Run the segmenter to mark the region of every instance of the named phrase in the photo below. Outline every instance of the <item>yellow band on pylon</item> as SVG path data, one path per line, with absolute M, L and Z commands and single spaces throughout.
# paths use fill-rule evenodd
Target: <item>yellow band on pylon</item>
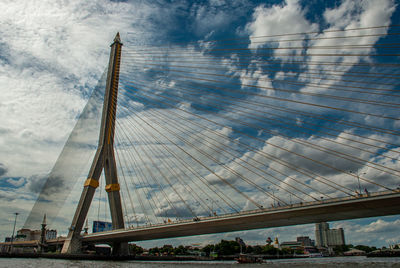
M 105 189 L 106 191 L 107 192 L 118 191 L 120 190 L 120 186 L 117 182 L 117 184 L 110 184 L 106 185 Z
M 85 181 L 84 186 L 84 187 L 89 186 L 94 187 L 92 188 L 96 188 L 100 185 L 99 184 L 98 180 L 95 180 L 91 178 L 89 178 Z

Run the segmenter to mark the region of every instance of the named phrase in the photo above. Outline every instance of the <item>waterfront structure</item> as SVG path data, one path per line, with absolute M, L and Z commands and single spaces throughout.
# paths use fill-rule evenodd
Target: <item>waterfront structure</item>
M 293 249 L 291 250 L 296 250 L 303 249 L 303 246 L 301 242 L 295 241 L 285 241 L 287 242 L 282 242 L 280 245 L 280 247 L 281 249 L 286 248 Z
M 26 241 L 35 240 L 39 240 L 40 236 L 40 230 L 34 230 L 23 228 L 24 229 L 17 230 L 17 234 L 15 240 L 16 241 Z
M 301 237 L 297 237 L 296 241 L 302 243 L 303 246 L 307 246 L 311 247 L 315 246 L 315 241 L 310 239 L 308 236 L 299 236 Z
M 316 223 L 315 234 L 317 247 L 323 247 L 330 248 L 336 246 L 345 245 L 345 241 L 344 232 L 342 228 L 336 229 L 331 229 L 329 228 L 329 224 L 326 222 Z
M 15 239 L 15 241 L 27 241 L 40 240 L 41 232 L 41 230 L 33 230 L 24 228 L 19 230 L 18 229 Z M 56 239 L 57 237 L 57 230 L 53 230 L 55 229 L 50 230 L 46 229 L 45 234 L 46 241 L 47 240 Z
M 351 249 L 350 250 L 343 253 L 346 256 L 362 256 L 366 255 L 366 252 L 365 251 L 353 248 Z

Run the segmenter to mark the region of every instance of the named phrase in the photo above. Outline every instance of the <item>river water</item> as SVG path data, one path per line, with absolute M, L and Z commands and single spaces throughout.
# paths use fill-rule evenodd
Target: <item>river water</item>
M 234 261 L 192 262 L 187 261 L 183 262 L 163 261 L 158 262 L 140 261 L 96 261 L 49 259 L 40 258 L 34 259 L 0 258 L 0 268 L 11 268 L 23 267 L 32 268 L 36 268 L 51 267 L 60 268 L 64 267 L 77 268 L 95 267 L 96 268 L 124 268 L 128 267 L 143 268 L 154 268 L 163 267 L 167 268 L 178 267 L 191 267 L 195 268 L 220 267 L 277 267 L 281 268 L 292 267 L 305 267 L 309 268 L 318 267 L 362 267 L 366 268 L 373 267 L 400 267 L 400 258 L 377 258 L 355 257 L 325 257 L 327 258 L 293 259 L 268 260 L 264 264 L 238 264 Z

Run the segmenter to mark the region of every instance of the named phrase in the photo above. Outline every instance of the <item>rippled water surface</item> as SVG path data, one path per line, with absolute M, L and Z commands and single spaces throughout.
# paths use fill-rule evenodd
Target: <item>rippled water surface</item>
M 177 267 L 192 267 L 196 268 L 205 267 L 281 267 L 310 267 L 308 268 L 317 267 L 400 267 L 400 258 L 377 258 L 355 257 L 337 257 L 335 258 L 323 258 L 301 259 L 294 259 L 268 260 L 262 264 L 238 264 L 234 261 L 208 262 L 181 262 L 163 261 L 159 262 L 137 261 L 89 261 L 50 259 L 22 259 L 0 258 L 0 267 L 14 268 L 19 267 L 41 268 L 46 267 L 68 267 L 81 268 L 85 267 L 108 268 L 123 268 L 128 267 L 147 268 L 164 267 L 168 268 Z

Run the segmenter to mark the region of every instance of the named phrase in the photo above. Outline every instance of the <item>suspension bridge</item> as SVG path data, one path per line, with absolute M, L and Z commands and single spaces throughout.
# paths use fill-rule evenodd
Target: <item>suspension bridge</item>
M 377 216 L 400 214 L 400 171 L 399 167 L 400 139 L 398 109 L 400 105 L 399 41 L 400 26 L 394 25 L 262 36 L 150 47 L 124 47 L 118 33 L 112 44 L 108 68 L 92 95 L 28 219 L 26 225 L 50 210 L 54 215 L 67 198 L 71 189 L 54 193 L 52 181 L 57 180 L 69 185 L 79 161 L 71 165 L 71 155 L 82 155 L 82 147 L 93 153 L 94 149 L 81 141 L 89 122 L 97 126 L 98 144 L 86 179 L 81 182 L 83 189 L 66 239 L 57 241 L 63 244 L 62 253 L 78 253 L 83 243 L 112 243 L 114 255 L 127 254 L 127 242 L 244 230 Z M 103 205 L 108 204 L 112 231 L 82 235 L 83 225 L 90 215 L 100 217 Z M 97 117 L 94 103 L 102 103 Z

